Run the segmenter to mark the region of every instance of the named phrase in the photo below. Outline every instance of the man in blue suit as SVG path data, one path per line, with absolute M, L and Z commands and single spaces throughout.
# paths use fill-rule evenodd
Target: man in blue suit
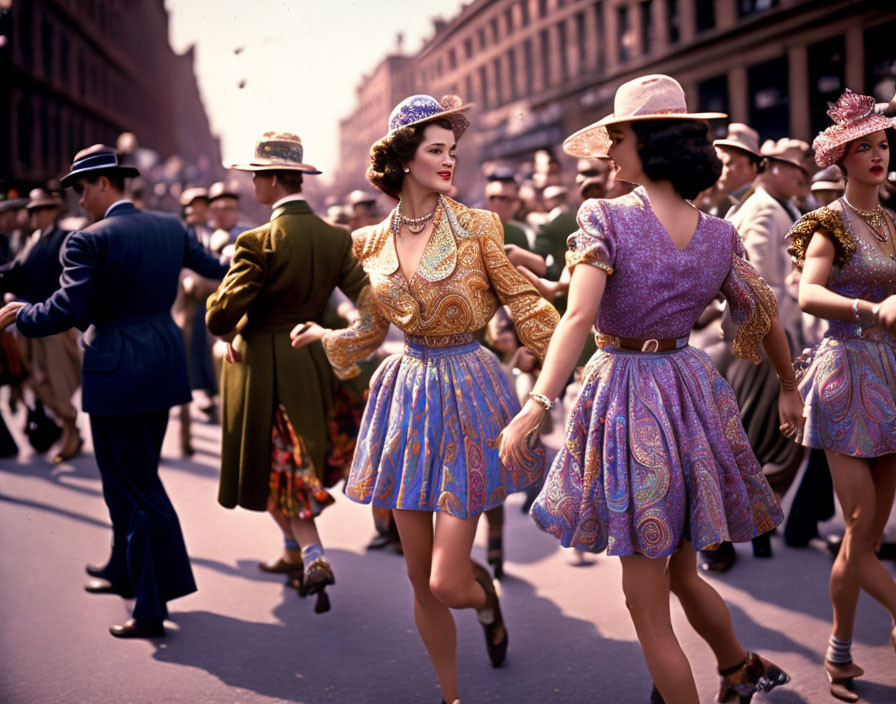
M 220 278 L 227 272 L 173 216 L 141 211 L 124 197 L 124 178 L 137 175 L 137 169 L 119 166 L 114 150 L 99 144 L 77 153 L 70 173 L 61 182 L 79 193 L 81 207 L 91 215 L 95 224 L 71 234 L 63 250 L 61 288 L 42 303 L 11 302 L 0 311 L 0 329 L 14 321 L 25 337 L 47 336 L 76 326 L 84 332 L 82 409 L 89 414 L 95 454 L 113 527 L 112 555 L 104 568 L 87 567 L 94 578 L 84 587 L 91 593 L 110 593 L 137 598 L 131 620 L 109 628 L 113 636 L 124 638 L 163 637 L 167 601 L 193 592 L 196 588 L 177 516 L 158 475 L 158 466 L 170 408 L 191 400 L 182 336 L 170 315 L 181 269 L 187 267 L 209 278 Z

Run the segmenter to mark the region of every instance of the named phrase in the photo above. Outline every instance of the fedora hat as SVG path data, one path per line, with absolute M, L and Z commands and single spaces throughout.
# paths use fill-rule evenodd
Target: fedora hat
M 29 199 L 23 198 L 8 198 L 7 196 L 0 194 L 0 214 L 12 210 L 20 210 L 26 207 Z
M 760 149 L 760 155 L 765 158 L 782 162 L 801 169 L 808 174 L 808 171 L 804 164 L 806 157 L 811 152 L 809 144 L 801 140 L 784 137 L 776 141 L 772 140 L 766 140 L 762 145 Z
M 57 197 L 47 190 L 43 188 L 37 188 L 30 191 L 29 198 L 26 208 L 29 210 L 48 207 L 61 208 L 62 204 Z
M 193 186 L 185 189 L 181 194 L 179 202 L 182 207 L 186 207 L 192 204 L 196 200 L 200 199 L 209 200 L 209 194 L 208 189 L 201 187 Z
M 444 118 L 450 120 L 456 140 L 460 138 L 469 125 L 469 121 L 461 114 L 471 108 L 472 104 L 463 105 L 459 97 L 454 95 L 444 96 L 441 101 L 437 101 L 433 96 L 418 94 L 407 98 L 402 101 L 394 108 L 389 117 L 388 130 L 387 136 L 402 128 Z
M 713 141 L 713 146 L 734 148 L 748 153 L 757 159 L 761 158 L 759 151 L 760 147 L 759 134 L 756 130 L 743 123 L 729 123 L 726 137 L 721 139 L 717 139 Z
M 299 171 L 306 174 L 318 174 L 322 173 L 316 167 L 303 162 L 303 145 L 299 136 L 291 133 L 280 133 L 269 131 L 264 133 L 256 143 L 254 157 L 250 162 L 242 164 L 234 164 L 229 167 L 238 170 L 245 171 L 288 170 Z
M 832 165 L 816 173 L 812 178 L 810 189 L 811 191 L 826 190 L 836 190 L 843 191 L 845 188 L 845 183 L 841 169 L 836 165 Z
M 675 79 L 660 73 L 640 77 L 622 84 L 617 90 L 614 99 L 614 109 L 613 113 L 567 137 L 562 146 L 565 153 L 578 157 L 606 157 L 611 142 L 606 127 L 610 125 L 626 122 L 663 119 L 691 119 L 704 120 L 728 117 L 725 113 L 708 112 L 690 113 L 687 109 L 684 90 Z
M 896 118 L 887 117 L 877 112 L 875 100 L 872 96 L 862 95 L 847 89 L 835 103 L 829 103 L 828 115 L 835 123 L 817 135 L 812 146 L 815 151 L 815 162 L 822 167 L 837 163 L 844 156 L 848 142 L 875 132 L 896 127 Z
M 239 199 L 240 198 L 240 194 L 237 188 L 233 184 L 229 184 L 219 181 L 212 184 L 209 188 L 207 194 L 209 202 L 224 197 Z
M 117 174 L 124 177 L 134 177 L 139 175 L 139 171 L 135 167 L 119 165 L 118 155 L 114 149 L 108 146 L 99 143 L 78 152 L 75 156 L 69 173 L 61 179 L 60 184 L 63 188 L 73 186 L 76 181 L 83 177 L 106 174 Z

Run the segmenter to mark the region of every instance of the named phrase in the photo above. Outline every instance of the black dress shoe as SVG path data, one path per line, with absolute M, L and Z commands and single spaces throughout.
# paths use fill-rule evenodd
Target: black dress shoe
M 96 578 L 88 581 L 84 587 L 85 591 L 94 594 L 115 594 L 125 598 L 133 598 L 135 595 L 133 590 L 130 586 L 116 585 L 104 579 Z
M 140 621 L 132 618 L 120 625 L 114 625 L 109 628 L 111 635 L 118 638 L 145 638 L 164 637 L 166 634 L 162 621 Z
M 700 568 L 705 571 L 723 573 L 728 571 L 736 562 L 737 556 L 732 544 L 729 542 L 722 542 L 716 550 L 701 550 L 700 555 L 701 559 L 700 564 Z

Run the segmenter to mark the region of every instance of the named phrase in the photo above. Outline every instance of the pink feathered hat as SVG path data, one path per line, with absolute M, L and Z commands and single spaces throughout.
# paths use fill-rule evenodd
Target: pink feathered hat
M 835 103 L 830 103 L 827 113 L 835 123 L 821 132 L 813 142 L 816 163 L 823 168 L 836 163 L 844 156 L 847 144 L 851 141 L 875 132 L 896 127 L 896 118 L 888 118 L 874 111 L 876 102 L 873 97 L 855 93 L 849 89 L 846 90 Z

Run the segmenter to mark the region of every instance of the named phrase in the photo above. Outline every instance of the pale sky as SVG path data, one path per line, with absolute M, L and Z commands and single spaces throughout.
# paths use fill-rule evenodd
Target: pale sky
M 457 0 L 242 0 L 164 0 L 170 15 L 170 42 L 177 54 L 196 44 L 196 71 L 201 94 L 214 132 L 221 137 L 223 161 L 242 161 L 251 156 L 256 139 L 266 130 L 289 131 L 299 134 L 305 147 L 305 160 L 331 175 L 338 159 L 338 121 L 349 113 L 355 104 L 355 89 L 363 75 L 395 47 L 397 32 L 405 35 L 405 51 L 415 52 L 432 33 L 432 17 L 453 18 L 463 3 Z

